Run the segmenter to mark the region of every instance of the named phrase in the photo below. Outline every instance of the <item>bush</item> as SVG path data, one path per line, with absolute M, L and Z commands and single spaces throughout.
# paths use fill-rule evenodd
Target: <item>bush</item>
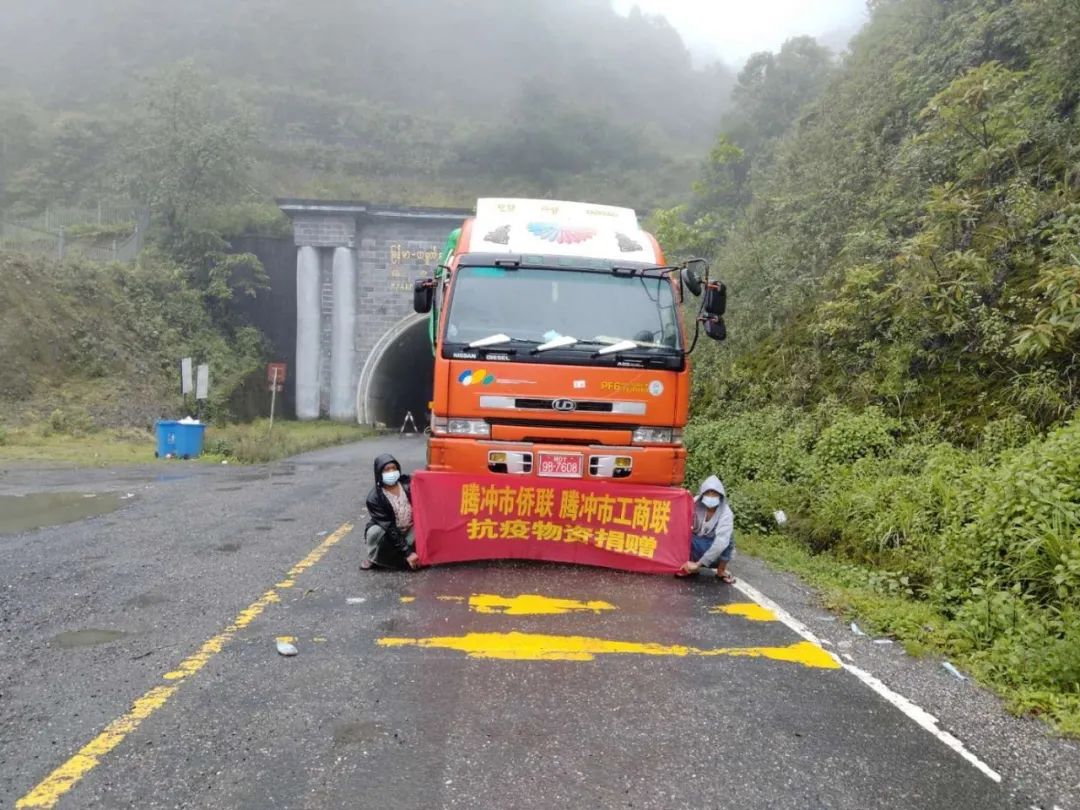
M 935 430 L 910 431 L 898 440 L 898 424 L 872 408 L 858 414 L 830 406 L 810 413 L 770 406 L 719 420 L 694 422 L 687 431 L 692 481 L 715 471 L 725 482 L 740 531 L 777 532 L 773 511 L 782 507 L 790 519 L 783 532 L 816 554 L 827 552 L 862 574 L 863 587 L 892 599 L 907 600 L 938 617 L 944 628 L 937 642 L 1004 691 L 1014 707 L 1051 712 L 1066 729 L 1078 723 L 1080 683 L 1080 420 L 1061 427 L 1044 437 L 1032 436 L 1028 422 L 1014 417 L 987 423 L 980 446 L 966 449 L 939 440 Z
M 843 412 L 827 427 L 823 430 L 815 445 L 813 456 L 816 462 L 828 466 L 853 462 L 866 456 L 886 456 L 893 449 L 895 442 L 893 435 L 899 430 L 899 423 L 876 408 L 869 408 L 858 414 Z
M 1033 441 L 1003 461 L 985 492 L 982 505 L 963 538 L 980 554 L 987 574 L 999 575 L 1008 584 L 1018 584 L 1048 605 L 1080 607 L 1080 420 L 1053 431 L 1043 440 Z
M 93 421 L 85 411 L 65 411 L 59 408 L 52 411 L 44 427 L 45 435 L 61 434 L 76 437 L 83 436 L 94 431 L 95 427 Z
M 770 480 L 792 482 L 804 479 L 809 467 L 807 451 L 813 435 L 809 420 L 795 410 L 771 406 L 760 410 L 746 411 L 724 419 L 692 422 L 687 429 L 686 442 L 690 455 L 686 476 L 690 482 L 699 482 L 711 474 L 717 474 L 724 480 Z
M 247 424 L 212 425 L 207 431 L 204 443 L 204 455 L 235 460 L 240 463 L 262 463 L 323 447 L 361 439 L 371 434 L 368 429 L 357 425 L 336 423 L 327 421 L 301 422 L 277 420 L 271 432 L 268 419 L 260 419 Z

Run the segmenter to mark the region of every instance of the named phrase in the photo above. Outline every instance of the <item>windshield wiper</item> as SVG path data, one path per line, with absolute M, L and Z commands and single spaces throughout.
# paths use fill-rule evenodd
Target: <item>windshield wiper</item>
M 632 340 L 621 340 L 613 344 L 606 345 L 595 353 L 598 356 L 629 351 L 639 348 L 639 344 Z
M 538 353 L 553 349 L 572 346 L 579 342 L 577 339 L 568 335 L 560 335 L 540 345 L 533 349 L 532 353 Z
M 599 336 L 589 341 L 579 341 L 579 345 L 586 345 L 601 346 L 601 349 L 593 353 L 593 358 L 610 354 L 621 354 L 638 350 L 650 351 L 659 350 L 678 352 L 677 348 L 661 344 L 649 343 L 622 338 L 616 338 L 605 336 Z
M 513 346 L 508 346 L 505 344 L 523 344 L 529 346 L 537 346 L 541 341 L 509 336 L 503 333 L 499 333 L 467 343 L 467 348 L 484 350 L 493 349 L 509 353 L 513 353 L 517 351 Z
M 504 333 L 498 333 L 473 341 L 468 344 L 469 348 L 479 348 L 511 342 L 514 339 Z

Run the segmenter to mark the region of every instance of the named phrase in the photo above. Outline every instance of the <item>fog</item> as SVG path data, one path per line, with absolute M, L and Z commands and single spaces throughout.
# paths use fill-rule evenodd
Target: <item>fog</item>
M 796 0 L 766 0 L 750 5 L 641 0 L 645 13 L 621 0 L 471 0 L 454 3 L 432 0 L 189 0 L 179 4 L 154 0 L 0 0 L 0 207 L 39 212 L 47 206 L 95 203 L 108 193 L 118 174 L 107 166 L 141 101 L 157 92 L 155 79 L 185 64 L 194 70 L 178 83 L 197 81 L 218 118 L 249 115 L 259 135 L 252 188 L 265 199 L 274 194 L 367 198 L 418 204 L 467 204 L 479 194 L 569 196 L 652 208 L 673 203 L 686 190 L 729 110 L 743 56 L 763 48 L 777 50 L 788 35 L 832 31 L 858 20 L 861 0 L 803 3 Z
M 661 15 L 677 30 L 699 64 L 717 60 L 738 67 L 754 52 L 777 50 L 785 40 L 795 36 L 810 35 L 835 50 L 840 50 L 868 17 L 866 0 L 760 0 L 750 3 L 740 0 L 715 0 L 705 3 L 694 0 L 613 0 L 614 9 L 626 15 L 635 7 L 648 14 Z

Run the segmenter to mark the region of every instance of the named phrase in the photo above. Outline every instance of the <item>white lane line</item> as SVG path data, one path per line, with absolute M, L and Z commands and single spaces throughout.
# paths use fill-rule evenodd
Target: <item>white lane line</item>
M 907 698 L 894 691 L 877 678 L 864 670 L 839 658 L 833 653 L 827 650 L 839 664 L 879 695 L 966 760 L 977 769 L 996 783 L 1003 781 L 1000 775 L 965 747 L 959 739 L 939 727 L 937 718 L 930 714 Z M 750 599 L 774 613 L 779 621 L 807 640 L 820 646 L 822 642 L 809 628 L 740 577 L 734 586 Z

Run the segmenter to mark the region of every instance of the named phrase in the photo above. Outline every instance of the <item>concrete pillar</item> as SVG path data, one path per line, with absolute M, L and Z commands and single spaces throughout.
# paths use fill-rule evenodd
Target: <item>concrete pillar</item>
M 312 420 L 319 418 L 320 316 L 320 270 L 318 249 L 312 246 L 299 246 L 297 253 L 297 316 L 295 386 L 296 416 L 301 420 Z
M 356 407 L 356 391 L 354 382 L 356 297 L 357 272 L 355 252 L 348 247 L 335 247 L 333 257 L 332 273 L 333 295 L 331 329 L 330 417 L 336 421 L 355 422 L 357 418 Z

